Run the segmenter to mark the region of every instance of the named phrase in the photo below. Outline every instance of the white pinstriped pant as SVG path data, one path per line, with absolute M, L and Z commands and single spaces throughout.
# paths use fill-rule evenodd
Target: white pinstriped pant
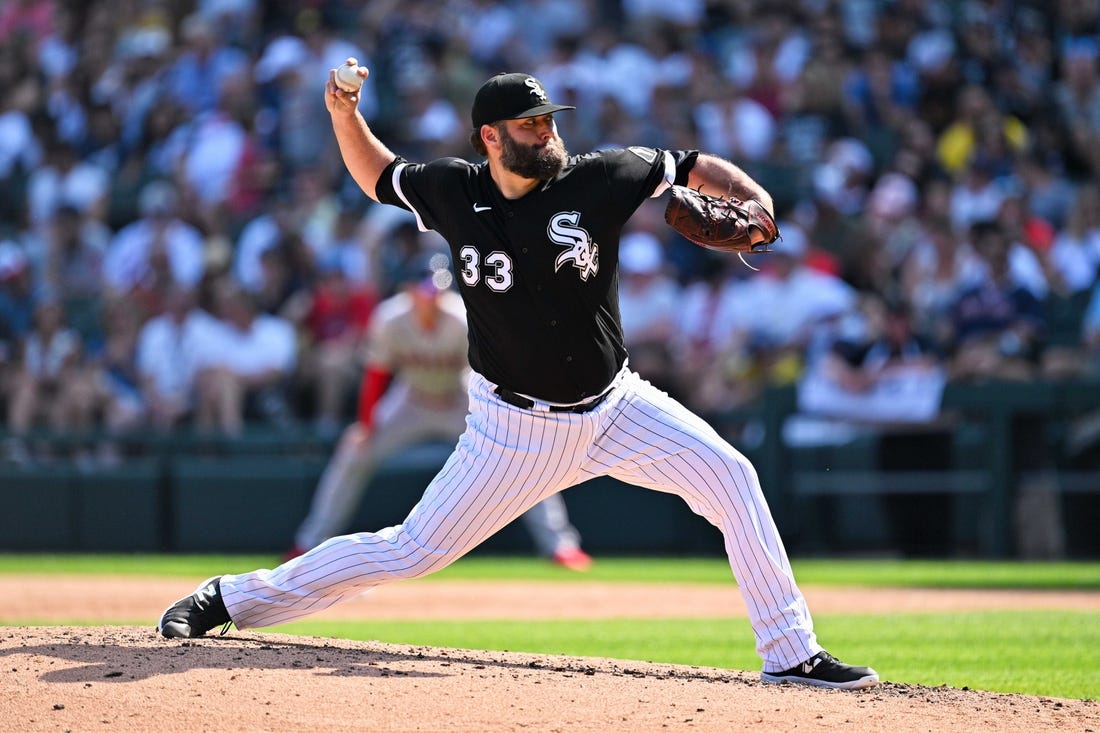
M 465 389 L 455 395 L 455 404 L 451 406 L 425 405 L 414 399 L 407 382 L 398 382 L 390 387 L 377 405 L 373 430 L 368 442 L 357 448 L 341 439 L 322 475 L 311 501 L 310 510 L 295 534 L 295 544 L 301 548 L 311 548 L 340 532 L 349 525 L 370 479 L 384 460 L 401 449 L 429 439 L 453 440 L 463 432 L 469 407 Z M 521 518 L 539 553 L 549 557 L 556 552 L 579 548 L 579 532 L 570 524 L 565 503 L 560 494 L 553 494 L 524 513 Z
M 786 553 L 750 462 L 717 434 L 706 422 L 626 368 L 605 400 L 588 414 L 554 413 L 522 409 L 501 402 L 492 392 L 495 386 L 476 373 L 470 381 L 470 415 L 458 445 L 403 524 L 377 531 L 337 536 L 278 568 L 221 577 L 222 598 L 236 626 L 242 629 L 288 623 L 384 583 L 427 575 L 448 566 L 545 497 L 596 476 L 607 475 L 642 487 L 677 494 L 696 512 L 721 530 L 728 558 L 747 608 L 765 673 L 793 667 L 820 651 L 806 603 L 794 579 Z

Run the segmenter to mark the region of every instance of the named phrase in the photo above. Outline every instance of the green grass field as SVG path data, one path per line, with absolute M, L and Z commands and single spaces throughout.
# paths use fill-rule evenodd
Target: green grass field
M 950 613 L 864 614 L 855 609 L 849 614 L 814 614 L 818 634 L 829 650 L 846 660 L 874 665 L 886 680 L 911 684 L 940 685 L 1071 698 L 1096 699 L 1100 694 L 1100 613 L 1077 611 L 997 611 Z M 285 633 L 453 647 L 602 657 L 753 670 L 759 667 L 748 622 L 742 619 L 641 620 L 473 622 L 299 622 L 271 629 Z M 879 587 L 1009 588 L 1100 592 L 1100 563 L 1031 563 L 808 560 L 794 562 L 800 584 Z M 418 582 L 522 579 L 561 584 L 563 594 L 571 583 L 610 582 L 650 582 L 729 583 L 732 577 L 723 559 L 603 558 L 584 576 L 568 575 L 538 559 L 474 557 Z M 198 580 L 209 575 L 271 566 L 277 562 L 272 556 L 112 556 L 0 555 L 0 574 L 95 573 L 186 576 Z M 118 623 L 145 623 L 149 620 L 119 619 Z

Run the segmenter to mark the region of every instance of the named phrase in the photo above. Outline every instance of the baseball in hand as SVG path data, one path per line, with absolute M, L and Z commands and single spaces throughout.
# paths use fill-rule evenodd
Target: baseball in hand
M 362 85 L 363 79 L 357 72 L 359 66 L 344 64 L 335 69 L 335 84 L 343 91 L 349 93 L 354 93 L 358 92 Z

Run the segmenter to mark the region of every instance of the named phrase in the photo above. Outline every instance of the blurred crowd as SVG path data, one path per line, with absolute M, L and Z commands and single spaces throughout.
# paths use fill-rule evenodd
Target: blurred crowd
M 764 184 L 774 196 L 782 235 L 775 252 L 741 261 L 692 246 L 665 226 L 659 199 L 643 205 L 623 235 L 620 280 L 623 322 L 634 367 L 703 414 L 752 403 L 769 384 L 791 384 L 816 363 L 839 358 L 854 389 L 887 364 L 918 357 L 943 367 L 951 379 L 1061 379 L 1092 376 L 1100 365 L 1100 0 L 918 0 L 302 0 L 267 4 L 251 0 L 0 1 L 0 397 L 7 459 L 24 463 L 44 457 L 29 437 L 42 430 L 115 432 L 179 428 L 235 436 L 252 420 L 333 433 L 353 415 L 365 328 L 375 304 L 392 293 L 408 265 L 444 245 L 400 210 L 373 204 L 353 184 L 340 160 L 322 98 L 327 72 L 352 55 L 371 70 L 359 107 L 382 140 L 411 161 L 453 155 L 469 158 L 469 103 L 484 78 L 501 71 L 529 70 L 543 82 L 553 100 L 578 107 L 556 118 L 570 152 L 625 145 L 702 150 L 730 158 Z M 108 442 L 80 449 L 81 461 L 117 460 Z

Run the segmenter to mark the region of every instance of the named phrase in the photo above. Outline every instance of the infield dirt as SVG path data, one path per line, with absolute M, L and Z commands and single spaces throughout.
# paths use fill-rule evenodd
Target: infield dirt
M 1100 733 L 1100 703 L 886 682 L 857 693 L 762 685 L 757 672 L 601 659 L 448 649 L 234 631 L 224 636 L 181 641 L 158 638 L 152 627 L 163 606 L 195 585 L 179 579 L 54 577 L 0 579 L 0 623 L 32 618 L 41 623 L 149 618 L 146 626 L 17 626 L 0 628 L 0 731 L 330 731 L 698 731 L 1078 731 Z M 735 589 L 716 586 L 654 587 L 576 583 L 565 593 L 548 583 L 437 582 L 396 584 L 326 612 L 332 617 L 383 618 L 531 618 L 685 616 L 685 607 L 708 616 L 744 614 Z M 857 605 L 874 609 L 1037 607 L 1098 609 L 1100 595 L 1092 593 L 861 591 L 806 588 L 812 609 Z M 662 601 L 676 594 L 675 605 Z

